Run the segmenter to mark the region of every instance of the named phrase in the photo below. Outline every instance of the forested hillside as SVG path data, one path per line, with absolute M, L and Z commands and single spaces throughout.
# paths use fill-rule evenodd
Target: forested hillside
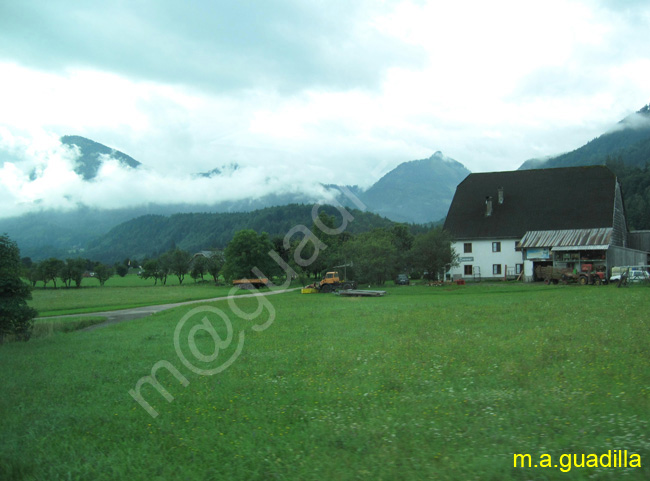
M 176 214 L 171 216 L 153 215 L 142 216 L 119 225 L 106 234 L 90 242 L 88 250 L 82 255 L 89 258 L 106 262 L 116 262 L 128 257 L 141 259 L 145 257 L 156 256 L 174 247 L 193 252 L 211 248 L 224 248 L 238 230 L 252 229 L 258 232 L 266 232 L 272 237 L 285 235 L 294 227 L 301 224 L 311 228 L 312 224 L 312 205 L 291 204 L 283 206 L 271 207 L 247 213 L 206 213 Z M 393 222 L 378 215 L 357 210 L 349 210 L 355 219 L 348 224 L 345 231 L 352 234 L 368 231 L 376 228 L 393 226 Z M 319 210 L 333 216 L 340 222 L 341 216 L 335 207 L 324 206 Z
M 638 167 L 643 168 L 650 159 L 650 105 L 646 105 L 637 112 L 620 121 L 613 129 L 599 136 L 576 150 L 544 160 L 532 159 L 523 163 L 519 169 L 565 167 L 595 165 L 602 165 L 612 158 L 622 159 L 627 167 Z
M 628 225 L 629 230 L 645 230 L 650 229 L 650 162 L 646 164 L 643 168 L 632 166 L 628 166 L 620 157 L 615 159 L 608 159 L 607 166 L 616 174 L 621 186 L 625 207 Z

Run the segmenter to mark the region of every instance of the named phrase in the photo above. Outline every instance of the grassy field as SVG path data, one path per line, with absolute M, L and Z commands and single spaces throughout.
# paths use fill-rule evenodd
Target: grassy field
M 302 295 L 296 292 L 269 297 L 259 318 L 246 320 L 232 312 L 227 302 L 210 303 L 233 324 L 230 338 L 225 321 L 210 314 L 221 350 L 215 353 L 216 340 L 200 321 L 206 313 L 183 308 L 89 332 L 75 332 L 0 346 L 0 480 L 167 480 L 176 479 L 199 480 L 396 480 L 441 479 L 445 480 L 650 479 L 650 441 L 650 289 L 642 287 L 628 288 L 497 284 L 446 287 L 392 287 L 385 298 L 342 298 L 332 295 Z M 561 464 L 561 454 L 604 454 L 618 449 L 641 455 L 641 468 L 574 467 Z M 169 362 L 155 376 L 173 398 L 169 403 L 151 384 L 143 383 L 140 394 L 160 414 L 154 418 L 128 394 L 161 361 Z M 533 465 L 546 453 L 558 467 L 513 468 L 513 453 L 531 454 Z M 260 304 L 257 299 L 239 299 L 235 307 L 251 314 Z M 221 367 L 230 358 L 233 364 L 214 375 L 201 375 L 194 371 Z M 174 340 L 179 325 L 178 349 L 197 368 L 189 369 L 177 355 Z M 263 326 L 271 311 L 274 321 Z M 193 313 L 183 326 L 178 322 Z
M 152 280 L 144 280 L 133 274 L 123 277 L 115 276 L 109 279 L 102 288 L 96 280 L 87 278 L 83 280 L 82 287 L 78 289 L 74 287 L 69 288 L 61 287 L 63 283 L 57 283 L 58 288 L 54 289 L 51 282 L 47 288 L 39 287 L 32 292 L 33 298 L 28 304 L 39 311 L 39 316 L 50 316 L 114 310 L 152 305 L 172 303 L 225 296 L 229 294 L 231 286 L 216 286 L 211 282 L 202 282 L 196 283 L 191 279 L 187 279 L 180 286 L 177 278 L 170 276 L 166 285 L 154 285 Z
M 32 339 L 48 337 L 60 332 L 67 333 L 86 328 L 87 327 L 104 322 L 107 318 L 96 316 L 70 317 L 47 319 L 36 319 L 34 322 L 34 327 L 32 333 Z

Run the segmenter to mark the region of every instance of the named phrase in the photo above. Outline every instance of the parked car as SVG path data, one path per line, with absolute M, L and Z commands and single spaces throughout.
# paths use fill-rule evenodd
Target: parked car
M 395 282 L 395 284 L 398 285 L 409 285 L 410 283 L 408 276 L 405 274 L 400 274 L 396 277 Z
M 612 267 L 612 275 L 610 278 L 610 282 L 617 282 L 625 272 L 628 272 L 628 282 L 633 282 L 650 281 L 650 275 L 647 270 L 642 267 L 638 266 L 629 267 L 629 272 L 627 267 Z

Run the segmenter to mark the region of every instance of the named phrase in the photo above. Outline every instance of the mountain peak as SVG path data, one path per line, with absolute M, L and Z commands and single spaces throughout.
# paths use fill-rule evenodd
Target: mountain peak
M 463 168 L 464 169 L 465 168 L 463 164 L 450 157 L 446 156 L 442 151 L 437 151 L 428 159 L 424 159 L 422 160 L 435 161 L 441 161 L 450 164 L 459 166 Z M 469 174 L 469 171 L 466 172 Z
M 438 151 L 428 158 L 404 162 L 385 175 L 364 193 L 361 200 L 367 203 L 372 211 L 396 221 L 425 223 L 440 219 L 445 216 L 454 194 L 457 186 L 471 172 L 462 164 Z
M 106 146 L 102 144 L 81 136 L 71 135 L 65 135 L 60 138 L 61 143 L 70 147 L 75 147 L 79 149 L 80 156 L 77 160 L 77 164 L 74 170 L 78 174 L 82 176 L 84 180 L 91 180 L 95 178 L 106 157 L 114 158 L 120 162 L 120 164 L 133 168 L 137 168 L 141 163 L 124 153 Z

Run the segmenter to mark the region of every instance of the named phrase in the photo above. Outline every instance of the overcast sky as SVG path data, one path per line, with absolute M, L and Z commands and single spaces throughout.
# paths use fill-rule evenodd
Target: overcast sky
M 311 190 L 316 182 L 369 185 L 403 161 L 429 157 L 438 150 L 462 163 L 472 172 L 516 169 L 525 160 L 576 149 L 650 101 L 650 3 L 646 0 L 432 1 L 214 1 L 129 0 L 106 2 L 83 0 L 9 0 L 0 2 L 0 216 L 16 214 L 44 204 L 66 208 L 78 202 L 111 206 L 161 199 L 161 187 L 192 201 L 242 197 L 264 184 L 266 189 Z M 72 172 L 75 155 L 61 148 L 57 139 L 65 134 L 82 135 L 131 155 L 146 166 L 140 189 L 119 190 L 128 174 L 109 162 L 90 189 Z M 243 167 L 217 190 L 203 184 L 192 189 L 188 175 L 235 162 Z

